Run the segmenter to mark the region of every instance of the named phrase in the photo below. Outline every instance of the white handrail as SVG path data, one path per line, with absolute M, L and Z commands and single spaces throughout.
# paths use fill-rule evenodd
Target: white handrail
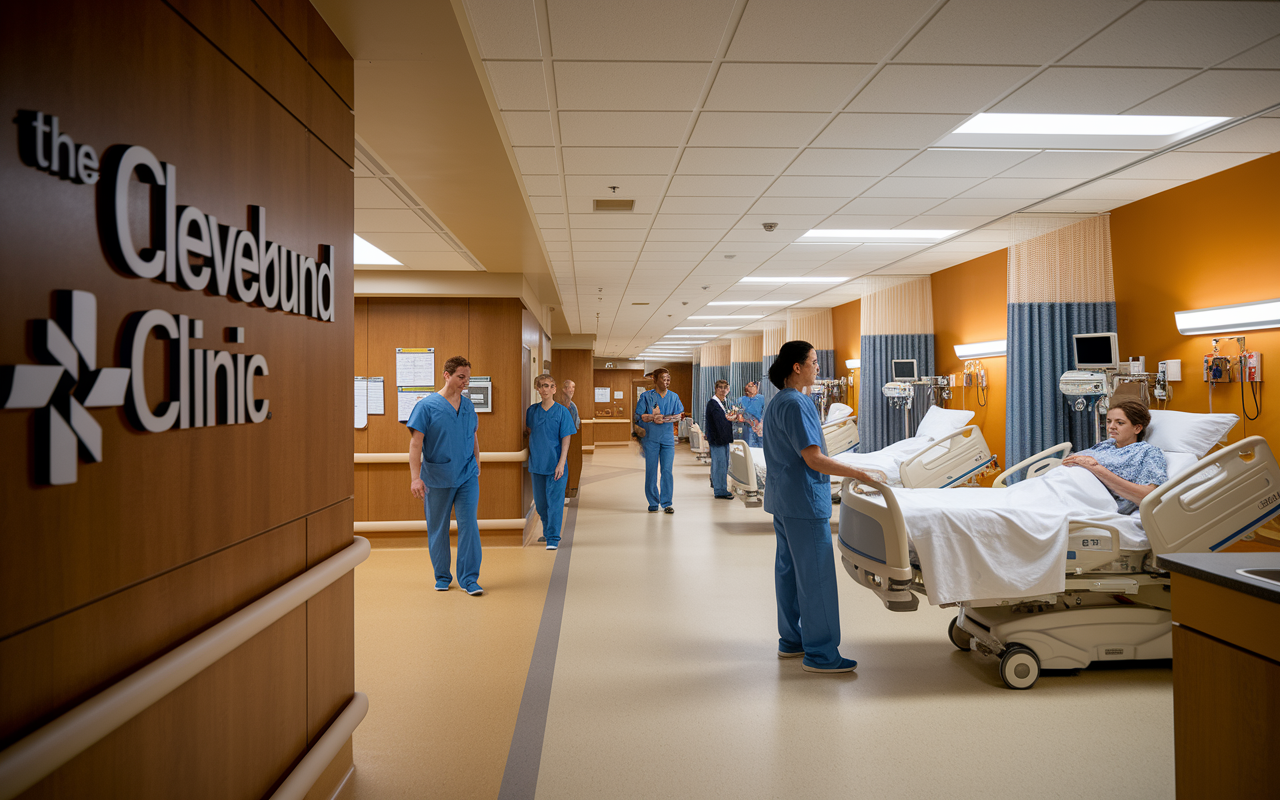
M 367 695 L 356 691 L 348 704 L 270 798 L 273 800 L 302 800 L 320 777 L 367 714 L 369 703 Z
M 0 800 L 11 800 L 108 735 L 355 568 L 368 557 L 371 548 L 368 540 L 358 536 L 349 546 L 52 721 L 0 752 Z
M 381 453 L 362 453 L 356 452 L 354 456 L 354 463 L 408 463 L 408 452 Z M 526 448 L 520 451 L 503 452 L 499 451 L 482 451 L 479 458 L 482 463 L 522 462 L 528 459 L 529 452 Z

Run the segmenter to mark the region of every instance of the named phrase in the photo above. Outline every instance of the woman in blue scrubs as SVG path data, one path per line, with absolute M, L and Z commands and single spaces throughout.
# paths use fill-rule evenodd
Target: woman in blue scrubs
M 765 409 L 763 446 L 769 479 L 765 488 L 764 509 L 773 515 L 777 545 L 775 577 L 779 632 L 778 658 L 803 657 L 803 670 L 818 673 L 853 672 L 858 662 L 842 657 L 837 649 L 841 638 L 836 580 L 830 525 L 832 509 L 829 475 L 869 480 L 867 474 L 826 456 L 819 415 L 812 400 L 798 390 L 815 382 L 819 366 L 815 349 L 805 341 L 785 342 L 769 371 L 769 379 L 780 391 Z
M 742 409 L 741 438 L 745 440 L 749 447 L 761 447 L 761 437 L 757 432 L 757 428 L 763 419 L 765 406 L 764 398 L 759 395 L 759 385 L 752 380 L 744 386 L 744 395 L 737 398 L 737 403 Z
M 473 404 L 462 392 L 469 384 L 471 365 L 465 357 L 455 356 L 444 364 L 444 385 L 440 392 L 428 395 L 416 404 L 407 423 L 412 432 L 409 454 L 410 490 L 414 497 L 423 499 L 428 532 L 428 546 L 435 573 L 437 591 L 448 591 L 453 578 L 450 572 L 450 514 L 455 512 L 458 526 L 457 566 L 459 586 L 472 596 L 484 594 L 477 580 L 482 557 L 477 519 L 478 503 L 479 455 L 477 432 L 478 420 Z

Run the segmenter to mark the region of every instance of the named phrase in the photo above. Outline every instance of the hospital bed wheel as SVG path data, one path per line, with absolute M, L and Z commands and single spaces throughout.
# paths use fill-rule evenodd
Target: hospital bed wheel
M 972 635 L 958 627 L 956 618 L 952 618 L 948 627 L 948 636 L 953 645 L 962 651 L 968 652 L 971 648 Z
M 1012 689 L 1029 689 L 1034 685 L 1038 678 L 1040 670 L 1039 660 L 1034 651 L 1024 646 L 1014 645 L 1004 651 L 1000 665 L 1000 675 L 1006 686 Z

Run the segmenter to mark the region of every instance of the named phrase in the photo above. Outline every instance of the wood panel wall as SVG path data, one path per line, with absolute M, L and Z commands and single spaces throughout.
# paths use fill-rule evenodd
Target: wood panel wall
M 205 321 L 204 347 L 266 356 L 271 374 L 254 381 L 257 396 L 269 398 L 272 418 L 262 423 L 145 433 L 132 429 L 120 407 L 89 410 L 102 429 L 102 463 L 79 462 L 76 483 L 47 487 L 34 484 L 35 414 L 26 410 L 0 411 L 0 437 L 10 444 L 0 478 L 0 745 L 5 747 L 350 543 L 353 512 L 349 440 L 340 427 L 351 414 L 345 352 L 352 346 L 353 64 L 338 42 L 306 0 L 97 3 L 87 1 L 7 5 L 0 33 L 0 96 L 11 117 L 23 109 L 59 115 L 60 131 L 103 154 L 112 144 L 142 145 L 177 169 L 176 200 L 244 229 L 250 204 L 266 207 L 268 239 L 313 257 L 319 243 L 335 246 L 335 322 L 329 323 L 125 275 L 106 261 L 96 219 L 99 187 L 61 179 L 23 164 L 14 145 L 0 159 L 0 228 L 6 292 L 0 293 L 0 364 L 38 364 L 29 322 L 52 316 L 52 291 L 77 288 L 97 296 L 97 366 L 121 366 L 122 323 L 132 312 L 155 308 Z M 138 798 L 263 796 L 291 768 L 350 698 L 354 688 L 352 584 L 348 575 L 29 790 L 27 796 Z M 148 397 L 165 396 L 164 346 L 148 346 Z M 348 748 L 324 787 L 330 792 L 351 762 Z M 227 327 L 244 327 L 245 344 L 224 341 Z
M 522 344 L 532 343 L 531 352 L 541 361 L 541 333 L 534 319 L 532 335 L 528 330 L 529 314 L 519 299 L 510 298 L 355 298 L 354 375 L 384 377 L 387 414 L 370 416 L 368 429 L 353 431 L 356 453 L 407 453 L 410 434 L 405 424 L 397 420 L 395 401 L 395 348 L 400 347 L 435 347 L 437 372 L 443 373 L 443 362 L 455 355 L 464 355 L 472 364 L 472 374 L 493 378 L 493 412 L 479 414 L 478 440 L 482 451 L 511 452 L 523 450 L 523 414 L 528 405 L 528 388 L 522 385 Z M 406 464 L 356 464 L 356 519 L 374 521 L 422 520 L 423 504 L 409 493 L 410 478 Z M 522 500 L 523 463 L 486 463 L 481 466 L 479 519 L 513 519 L 523 517 Z M 442 386 L 443 376 L 437 376 L 436 387 Z

